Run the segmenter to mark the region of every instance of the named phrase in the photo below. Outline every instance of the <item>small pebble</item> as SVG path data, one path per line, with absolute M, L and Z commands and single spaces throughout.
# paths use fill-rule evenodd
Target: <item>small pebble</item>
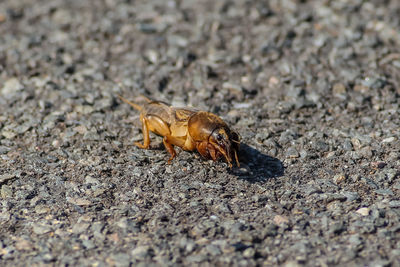
M 13 179 L 15 176 L 11 174 L 3 174 L 1 175 L 0 176 L 0 184 L 2 184 L 8 181 L 9 180 Z
M 255 252 L 254 248 L 250 247 L 246 249 L 243 252 L 243 256 L 246 258 L 253 258 L 255 254 Z
M 34 224 L 33 227 L 33 232 L 38 235 L 40 235 L 48 233 L 52 231 L 52 227 L 48 225 L 42 224 Z
M 366 207 L 364 207 L 359 209 L 356 211 L 356 212 L 361 215 L 364 216 L 368 216 L 370 212 L 370 209 Z
M 289 223 L 289 219 L 285 216 L 279 215 L 275 215 L 273 220 L 276 225 L 286 224 Z
M 298 151 L 297 152 L 296 148 L 292 147 L 289 147 L 286 151 L 285 156 L 288 158 L 298 158 L 300 155 Z
M 345 181 L 346 179 L 346 175 L 344 174 L 338 174 L 334 176 L 333 181 L 337 184 L 339 184 Z
M 18 79 L 14 77 L 9 79 L 4 82 L 3 86 L 0 91 L 3 96 L 8 96 L 17 92 L 23 89 L 24 87 Z
M 395 137 L 389 137 L 384 139 L 383 138 L 382 143 L 391 143 L 397 140 Z
M 7 185 L 2 185 L 1 187 L 0 194 L 3 199 L 11 198 L 13 194 L 13 191 L 11 187 Z

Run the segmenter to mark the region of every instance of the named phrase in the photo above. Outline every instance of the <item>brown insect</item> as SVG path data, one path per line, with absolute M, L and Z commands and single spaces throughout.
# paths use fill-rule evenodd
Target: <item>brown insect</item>
M 176 155 L 175 146 L 181 147 L 183 150 L 192 151 L 197 150 L 205 159 L 211 159 L 215 161 L 222 157 L 224 157 L 232 169 L 233 157 L 236 162 L 237 166 L 241 166 L 238 159 L 238 152 L 240 144 L 239 136 L 236 132 L 231 130 L 225 122 L 215 114 L 190 108 L 185 108 L 173 107 L 161 101 L 155 101 L 145 98 L 147 103 L 142 106 L 132 102 L 119 95 L 120 99 L 134 108 L 140 111 L 140 118 L 142 125 L 142 130 L 144 139 L 142 144 L 135 141 L 135 145 L 144 149 L 148 149 L 150 144 L 149 130 L 163 137 L 163 143 L 166 149 L 171 155 L 168 161 L 170 164 Z

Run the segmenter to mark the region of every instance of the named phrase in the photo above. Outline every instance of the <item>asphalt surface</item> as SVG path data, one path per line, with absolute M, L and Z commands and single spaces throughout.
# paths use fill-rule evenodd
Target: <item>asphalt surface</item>
M 238 0 L 206 1 L 154 1 L 2 0 L 0 8 L 0 266 L 270 266 L 400 266 L 400 1 L 379 1 L 350 0 L 346 1 L 242 1 Z M 170 165 L 166 164 L 169 156 L 159 136 L 151 135 L 151 149 L 143 150 L 132 144 L 143 139 L 138 112 L 118 99 L 117 93 L 131 100 L 142 94 L 178 106 L 189 106 L 212 112 L 222 117 L 241 136 L 240 167 L 229 168 L 225 161 L 206 161 L 196 152 L 187 152 L 177 148 L 178 155 Z

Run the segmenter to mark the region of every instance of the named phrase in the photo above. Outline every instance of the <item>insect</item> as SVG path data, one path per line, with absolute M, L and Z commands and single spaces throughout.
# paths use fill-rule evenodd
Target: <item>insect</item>
M 240 143 L 239 136 L 236 132 L 231 130 L 225 122 L 215 114 L 190 108 L 183 108 L 170 106 L 166 103 L 145 98 L 146 102 L 144 105 L 139 105 L 128 100 L 119 95 L 120 99 L 140 112 L 140 120 L 142 124 L 143 139 L 143 143 L 135 142 L 135 145 L 143 149 L 148 149 L 150 145 L 150 140 L 149 131 L 153 132 L 158 135 L 163 137 L 163 143 L 170 156 L 168 163 L 170 164 L 177 154 L 173 146 L 177 146 L 187 151 L 192 151 L 197 150 L 205 159 L 211 159 L 215 161 L 224 156 L 231 169 L 234 159 L 239 168 L 240 164 L 238 158 L 238 154 Z

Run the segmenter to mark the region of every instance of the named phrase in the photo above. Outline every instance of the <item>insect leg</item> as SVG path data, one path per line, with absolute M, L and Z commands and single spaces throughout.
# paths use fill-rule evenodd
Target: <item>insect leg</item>
M 144 141 L 143 139 L 143 144 L 139 143 L 141 142 L 135 142 L 134 144 L 140 148 L 144 149 L 148 149 L 150 144 L 149 130 L 148 127 L 147 120 L 143 117 L 141 118 L 142 124 L 142 130 Z
M 216 161 L 218 159 L 216 151 L 213 145 L 209 144 L 207 145 L 207 149 L 213 161 Z
M 204 141 L 200 143 L 197 143 L 196 147 L 198 151 L 204 158 L 209 159 L 210 157 L 210 155 L 207 148 L 208 142 L 206 141 Z
M 168 163 L 171 163 L 172 159 L 176 156 L 176 153 L 173 147 L 173 145 L 181 145 L 181 141 L 177 143 L 177 139 L 171 136 L 171 132 L 168 125 L 164 120 L 159 117 L 155 115 L 149 115 L 146 117 L 149 130 L 159 135 L 164 137 L 163 140 L 164 145 L 166 149 L 170 154 L 171 156 L 169 160 L 168 159 Z
M 235 148 L 234 153 L 236 162 L 238 167 L 240 167 L 240 164 L 238 158 L 237 151 Z
M 173 146 L 169 141 L 168 138 L 169 140 L 168 136 L 165 136 L 163 139 L 163 143 L 168 152 L 169 152 L 171 156 L 168 161 L 168 164 L 171 164 L 171 162 L 174 158 L 176 156 L 176 152 Z

